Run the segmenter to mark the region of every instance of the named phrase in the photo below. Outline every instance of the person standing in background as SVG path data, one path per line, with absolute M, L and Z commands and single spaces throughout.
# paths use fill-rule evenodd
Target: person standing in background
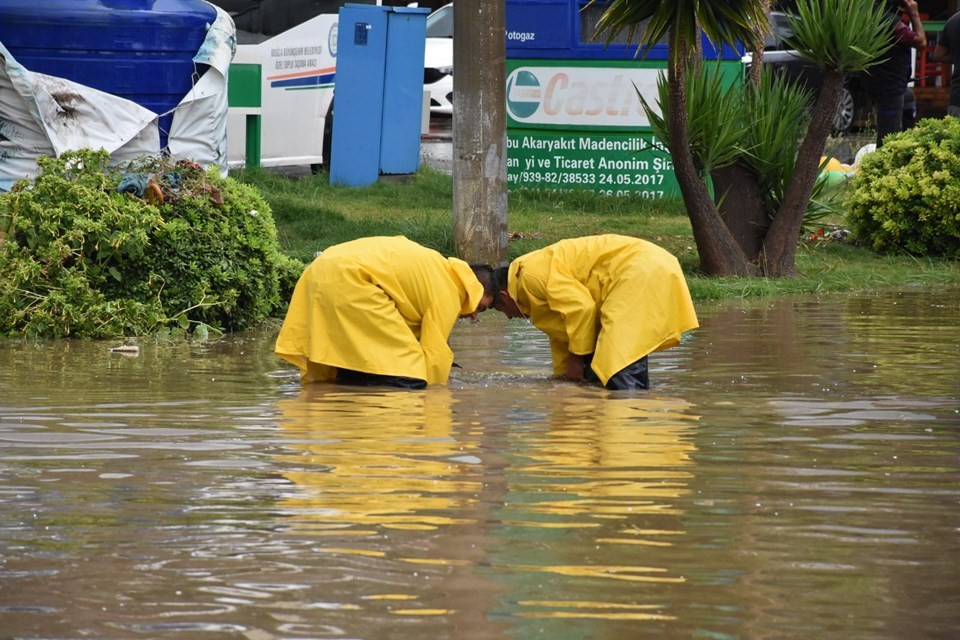
M 960 117 L 960 11 L 951 16 L 946 22 L 940 35 L 936 46 L 932 55 L 932 59 L 937 62 L 952 64 L 953 66 L 950 84 L 950 90 L 947 111 L 947 116 Z
M 876 144 L 879 149 L 888 134 L 900 132 L 903 128 L 904 96 L 913 71 L 912 61 L 915 49 L 923 49 L 926 45 L 926 36 L 919 14 L 917 0 L 882 0 L 890 12 L 892 48 L 882 55 L 880 62 L 866 71 L 863 81 L 864 87 L 874 100 L 875 104 L 877 135 Z M 901 13 L 906 13 L 909 18 L 909 24 L 903 21 Z

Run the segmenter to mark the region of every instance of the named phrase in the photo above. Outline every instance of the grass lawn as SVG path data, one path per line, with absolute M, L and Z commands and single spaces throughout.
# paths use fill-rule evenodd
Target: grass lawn
M 564 238 L 601 233 L 617 233 L 644 238 L 664 247 L 678 257 L 686 272 L 692 296 L 697 300 L 800 293 L 854 291 L 924 285 L 960 285 L 960 264 L 956 261 L 898 256 L 879 256 L 864 247 L 830 241 L 803 241 L 797 256 L 798 277 L 787 279 L 708 277 L 697 274 L 698 257 L 685 207 L 679 199 L 647 200 L 637 197 L 604 197 L 585 191 L 544 192 L 519 190 L 508 193 L 509 254 L 510 259 Z M 264 170 L 232 171 L 231 176 L 259 188 L 272 207 L 283 251 L 306 262 L 330 245 L 365 236 L 399 234 L 451 256 L 455 252 L 452 231 L 452 180 L 448 174 L 425 168 L 407 181 L 382 180 L 368 188 L 331 187 L 326 174 L 294 179 Z M 830 221 L 842 225 L 842 216 Z

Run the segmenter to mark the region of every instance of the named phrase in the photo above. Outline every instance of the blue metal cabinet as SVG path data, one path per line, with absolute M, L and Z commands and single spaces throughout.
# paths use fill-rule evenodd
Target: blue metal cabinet
M 346 4 L 339 12 L 338 54 L 329 182 L 351 186 L 363 186 L 375 183 L 381 174 L 401 174 L 416 173 L 419 163 L 425 36 L 427 9 Z

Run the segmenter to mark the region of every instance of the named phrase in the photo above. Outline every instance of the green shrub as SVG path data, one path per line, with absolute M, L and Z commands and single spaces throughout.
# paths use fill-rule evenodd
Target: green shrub
M 251 328 L 282 309 L 303 264 L 281 255 L 271 209 L 255 189 L 188 162 L 174 162 L 160 157 L 141 159 L 119 171 L 109 169 L 106 151 L 81 151 L 37 160 L 41 171 L 33 182 L 22 181 L 0 197 L 0 334 L 52 337 L 83 337 L 102 338 L 150 334 L 165 330 L 187 331 L 200 326 L 222 331 Z M 122 180 L 135 192 L 118 192 Z
M 854 179 L 848 220 L 856 238 L 882 253 L 905 253 L 918 256 L 960 257 L 960 118 L 921 120 L 916 127 L 886 138 L 881 148 L 864 157 Z

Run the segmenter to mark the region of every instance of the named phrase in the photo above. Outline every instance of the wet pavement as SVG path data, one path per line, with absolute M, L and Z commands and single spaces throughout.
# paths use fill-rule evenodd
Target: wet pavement
M 452 145 L 452 119 L 448 116 L 433 116 L 431 120 L 429 133 L 421 136 L 420 160 L 423 165 L 448 174 L 452 174 L 453 168 Z
M 419 157 L 420 164 L 448 174 L 452 174 L 452 124 L 450 116 L 435 116 L 431 119 L 430 130 L 421 136 L 421 141 Z M 295 165 L 280 167 L 272 167 L 267 170 L 291 178 L 297 179 L 312 176 L 312 170 L 310 165 Z

